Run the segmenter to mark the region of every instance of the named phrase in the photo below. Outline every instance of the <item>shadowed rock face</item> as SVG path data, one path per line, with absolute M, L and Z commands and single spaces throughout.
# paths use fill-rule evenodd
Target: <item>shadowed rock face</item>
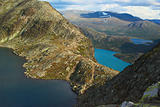
M 145 91 L 142 97 L 139 101 L 139 102 L 134 103 L 129 101 L 125 101 L 121 104 L 120 105 L 114 104 L 105 105 L 95 106 L 98 107 L 159 107 L 160 105 L 160 98 L 159 94 L 160 90 L 160 82 L 159 82 L 155 84 L 152 84 L 154 85 L 148 87 Z
M 70 81 L 73 88 L 78 94 L 84 93 L 86 89 L 93 85 L 100 85 L 104 84 L 108 80 L 109 80 L 114 76 L 119 73 L 119 72 L 103 66 L 98 64 L 97 63 L 94 57 L 94 49 L 91 43 L 75 26 L 70 23 L 58 12 L 54 9 L 52 7 L 48 2 L 44 2 L 35 0 L 0 0 L 0 46 L 3 47 L 12 48 L 17 55 L 21 56 L 26 58 L 27 62 L 23 65 L 26 69 L 25 74 L 31 78 L 42 79 L 58 79 Z
M 111 80 L 105 84 L 101 86 L 98 87 L 94 86 L 88 89 L 84 95 L 80 96 L 79 99 L 79 105 L 83 104 L 85 106 L 91 106 L 109 104 L 120 104 L 124 101 L 127 101 L 138 102 L 143 95 L 144 91 L 151 85 L 158 82 L 160 79 L 160 67 L 159 69 L 160 61 L 160 44 L 159 44 L 149 52 L 145 54 L 140 58 L 132 65 L 128 67 L 118 75 L 116 76 Z

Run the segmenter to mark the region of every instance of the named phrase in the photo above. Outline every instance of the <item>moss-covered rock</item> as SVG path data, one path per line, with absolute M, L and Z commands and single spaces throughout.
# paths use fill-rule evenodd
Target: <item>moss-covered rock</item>
M 160 103 L 160 98 L 158 97 L 160 97 L 159 93 L 160 89 L 160 82 L 157 83 L 147 88 L 142 97 L 140 101 L 142 103 L 147 103 L 152 102 L 152 103 L 157 101 L 157 103 Z M 158 99 L 159 99 L 159 100 L 158 101 Z

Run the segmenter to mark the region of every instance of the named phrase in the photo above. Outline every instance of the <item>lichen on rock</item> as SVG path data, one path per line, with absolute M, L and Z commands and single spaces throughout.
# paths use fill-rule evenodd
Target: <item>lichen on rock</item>
M 146 103 L 153 102 L 153 99 L 155 102 L 157 98 L 157 102 L 159 97 L 160 97 L 159 90 L 160 92 L 160 82 L 159 82 L 155 84 L 154 84 L 151 86 L 147 88 L 142 97 L 140 101 L 142 103 Z M 160 104 L 160 101 L 159 102 Z

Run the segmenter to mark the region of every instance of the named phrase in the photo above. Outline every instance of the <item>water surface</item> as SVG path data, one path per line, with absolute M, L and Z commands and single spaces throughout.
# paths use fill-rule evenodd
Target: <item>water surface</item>
M 71 91 L 70 86 L 67 82 L 63 81 L 53 80 L 38 80 L 28 79 L 25 77 L 23 72 L 25 71 L 23 67 L 22 66 L 25 61 L 24 59 L 13 54 L 11 50 L 4 48 L 0 48 L 0 107 L 72 107 L 76 102 L 76 95 Z
M 146 40 L 142 39 L 132 38 L 131 40 L 134 44 L 138 44 L 151 45 L 149 44 L 154 42 L 151 40 Z
M 102 49 L 96 49 L 95 47 L 95 57 L 98 62 L 99 63 L 106 66 L 116 70 L 121 71 L 126 67 L 129 65 L 130 65 L 130 64 L 121 60 L 114 56 L 115 53 L 116 55 L 116 52 Z

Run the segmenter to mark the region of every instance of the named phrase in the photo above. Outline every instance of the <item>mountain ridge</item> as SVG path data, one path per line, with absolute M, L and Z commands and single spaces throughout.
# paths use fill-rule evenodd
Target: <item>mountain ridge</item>
M 160 25 L 160 19 L 147 19 L 147 21 L 150 21 Z
M 73 90 L 78 94 L 82 93 L 88 88 L 94 84 L 104 84 L 106 79 L 110 80 L 113 76 L 119 73 L 119 72 L 104 66 L 97 63 L 94 57 L 94 49 L 89 39 L 82 34 L 78 29 L 78 28 L 70 23 L 56 10 L 47 2 L 35 0 L 7 0 L 3 1 L 1 0 L 0 15 L 0 47 L 5 47 L 13 49 L 16 54 L 26 59 L 26 63 L 22 66 L 26 69 L 25 75 L 32 78 L 37 79 L 53 79 L 64 80 L 68 81 L 71 85 Z M 100 76 L 103 75 L 103 77 Z
M 159 39 L 159 37 L 160 33 L 158 29 L 160 29 L 160 25 L 153 23 L 150 21 L 135 17 L 129 14 L 129 16 L 128 20 L 122 20 L 123 18 L 123 14 L 122 15 L 118 13 L 114 13 L 112 14 L 116 14 L 116 15 L 109 15 L 112 17 L 108 17 L 109 14 L 103 16 L 107 16 L 107 17 L 100 17 L 103 13 L 103 11 L 94 12 L 82 11 L 76 11 L 75 9 L 73 13 L 73 10 L 69 10 L 67 11 L 63 11 L 61 12 L 69 21 L 78 26 L 80 25 L 84 27 L 89 27 L 99 32 L 107 33 L 105 34 L 107 35 L 126 36 L 133 37 L 137 37 L 143 39 L 149 39 L 154 40 Z M 84 17 L 81 15 L 85 14 L 88 17 Z M 124 18 L 128 18 L 125 15 L 127 14 L 124 15 L 125 16 Z M 95 12 L 95 16 L 94 18 L 94 14 Z M 117 14 L 118 14 L 118 16 L 116 16 Z M 113 12 L 108 12 L 111 13 Z M 130 18 L 131 16 L 131 20 Z
M 71 85 L 72 89 L 79 95 L 78 100 L 78 107 L 92 107 L 103 104 L 115 103 L 119 104 L 125 100 L 138 101 L 147 87 L 152 84 L 160 80 L 159 58 L 160 52 L 160 44 L 144 55 L 140 58 L 132 65 L 128 67 L 121 73 L 110 68 L 104 66 L 97 63 L 94 57 L 94 49 L 92 45 L 90 40 L 86 37 L 83 34 L 77 27 L 73 25 L 69 22 L 47 2 L 42 2 L 35 0 L 7 0 L 3 1 L 1 0 L 0 3 L 1 4 L 0 11 L 0 47 L 12 48 L 16 54 L 26 59 L 26 63 L 23 65 L 26 69 L 25 74 L 30 77 L 36 79 L 55 79 L 64 80 L 68 81 Z M 105 37 L 104 35 L 101 37 Z
M 160 72 L 159 65 L 160 43 L 151 50 L 140 57 L 134 64 L 129 66 L 126 68 L 120 73 L 112 79 L 110 81 L 106 82 L 106 84 L 102 86 L 94 86 L 90 88 L 82 95 L 78 97 L 79 101 L 77 107 L 81 107 L 78 105 L 84 105 L 84 107 L 92 106 L 93 107 L 100 105 L 114 104 L 118 104 L 118 105 L 122 104 L 123 101 L 131 101 L 135 103 L 138 103 L 142 97 L 146 89 L 153 84 L 155 84 L 159 82 L 160 80 L 160 76 L 159 78 Z M 150 100 L 150 104 L 152 104 L 152 100 Z M 159 101 L 159 99 L 156 100 Z
M 127 62 L 132 63 L 144 53 L 150 50 L 156 43 L 153 43 L 147 46 L 148 45 L 139 44 L 135 44 L 130 40 L 133 38 L 141 39 L 152 40 L 154 41 L 160 38 L 160 31 L 159 33 L 160 26 L 156 24 L 149 21 L 143 20 L 139 21 L 135 21 L 129 22 L 131 21 L 126 21 L 119 19 L 115 17 L 111 17 L 105 18 L 104 17 L 100 18 L 83 18 L 82 19 L 81 14 L 95 13 L 93 12 L 86 11 L 70 10 L 66 10 L 68 11 L 63 11 L 61 12 L 70 22 L 74 24 L 81 29 L 84 34 L 91 40 L 95 48 L 107 49 L 110 50 L 118 52 L 115 56 Z M 111 42 L 109 39 L 109 38 L 112 40 Z M 101 14 L 103 12 L 102 10 Z
M 138 17 L 136 17 L 130 14 L 126 13 L 119 13 L 107 11 L 97 11 L 95 12 L 94 12 L 86 14 L 81 14 L 80 16 L 83 18 L 106 18 L 115 17 L 122 20 L 127 21 L 131 21 L 132 22 L 136 21 L 140 21 L 144 20 Z

